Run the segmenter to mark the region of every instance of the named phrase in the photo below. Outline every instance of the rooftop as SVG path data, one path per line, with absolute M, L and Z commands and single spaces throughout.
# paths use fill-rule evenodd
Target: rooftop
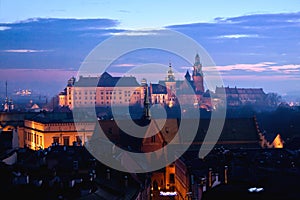
M 102 87 L 113 87 L 117 86 L 122 87 L 136 87 L 140 86 L 135 77 L 131 76 L 117 77 L 112 77 L 108 72 L 104 72 L 100 77 L 88 77 L 80 76 L 78 81 L 77 81 L 73 84 L 78 87 L 97 87 L 95 86 Z

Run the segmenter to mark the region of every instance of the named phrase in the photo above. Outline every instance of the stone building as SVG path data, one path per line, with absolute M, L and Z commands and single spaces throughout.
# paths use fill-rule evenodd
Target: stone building
M 73 118 L 72 113 L 46 112 L 41 112 L 30 118 L 25 118 L 24 122 L 24 126 L 18 128 L 19 145 L 22 149 L 22 147 L 27 147 L 34 150 L 42 149 L 47 148 L 53 144 L 56 144 L 68 146 L 73 145 L 73 143 L 80 145 L 84 145 L 91 137 L 93 133 L 95 124 L 92 120 L 86 120 L 75 124 Z
M 74 77 L 68 80 L 67 86 L 63 92 L 59 93 L 59 106 L 67 106 L 71 109 L 78 107 L 105 107 L 113 105 L 119 106 L 132 105 L 142 105 L 143 101 L 143 96 L 144 88 L 137 82 L 135 77 L 115 77 L 111 76 L 108 72 L 104 72 L 100 77 L 88 77 L 80 76 L 78 80 Z
M 227 104 L 229 106 L 236 106 L 249 105 L 253 105 L 262 106 L 262 105 L 266 106 L 266 101 L 267 95 L 263 90 L 262 88 L 241 88 L 233 87 L 235 88 L 230 87 L 226 87 L 220 86 L 222 87 L 216 87 L 215 93 L 215 97 L 222 99 L 226 98 Z

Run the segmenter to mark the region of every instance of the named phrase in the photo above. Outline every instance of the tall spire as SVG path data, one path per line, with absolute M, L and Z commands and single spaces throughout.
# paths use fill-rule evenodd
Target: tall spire
M 150 118 L 150 106 L 149 95 L 149 91 L 148 86 L 146 83 L 145 89 L 144 104 L 144 116 L 143 114 L 144 119 L 145 119 L 149 120 Z
M 7 79 L 5 83 L 6 89 L 6 100 L 8 98 L 7 85 Z
M 171 63 L 169 63 L 169 69 L 167 73 L 166 81 L 173 81 L 171 82 L 175 81 L 175 79 L 174 72 L 173 72 Z
M 195 65 L 197 65 L 201 64 L 200 61 L 200 57 L 198 53 L 197 53 L 195 57 Z
M 202 69 L 202 65 L 200 61 L 200 57 L 198 53 L 197 53 L 195 57 L 195 62 L 193 68 L 193 76 L 203 76 Z
M 5 88 L 6 92 L 5 96 L 6 95 L 4 104 L 4 108 L 3 111 L 9 112 L 14 109 L 14 107 L 13 102 L 11 98 L 9 100 L 8 95 L 8 84 L 6 79 L 5 84 Z

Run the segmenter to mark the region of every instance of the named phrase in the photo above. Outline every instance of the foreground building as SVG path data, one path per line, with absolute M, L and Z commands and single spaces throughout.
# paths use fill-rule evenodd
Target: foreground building
M 95 123 L 90 120 L 75 124 L 73 118 L 72 113 L 63 113 L 41 112 L 30 118 L 25 118 L 24 123 L 24 127 L 18 127 L 19 146 L 22 148 L 27 147 L 33 150 L 45 149 L 54 144 L 69 146 L 73 145 L 75 143 L 78 145 L 84 145 L 92 136 L 94 129 Z
M 42 150 L 36 151 L 26 148 L 21 148 L 16 151 L 15 162 L 8 164 L 0 161 L 0 173 L 1 177 L 0 184 L 0 191 L 3 196 L 8 196 L 12 199 L 19 199 L 20 197 L 26 197 L 35 200 L 74 199 L 93 199 L 97 200 L 110 199 L 130 199 L 145 200 L 150 199 L 150 190 L 148 178 L 146 174 L 137 175 L 128 173 L 124 173 L 110 168 L 97 161 L 83 146 L 71 146 L 53 145 Z

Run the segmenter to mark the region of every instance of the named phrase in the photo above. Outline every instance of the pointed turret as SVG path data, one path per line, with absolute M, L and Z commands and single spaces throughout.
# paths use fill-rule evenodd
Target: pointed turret
M 195 65 L 201 65 L 200 61 L 200 57 L 198 53 L 197 53 L 195 57 Z
M 192 80 L 191 79 L 191 77 L 189 72 L 188 69 L 185 75 L 185 79 L 188 81 Z
M 76 80 L 76 79 L 73 75 L 68 81 L 67 85 L 69 86 L 73 86 Z

